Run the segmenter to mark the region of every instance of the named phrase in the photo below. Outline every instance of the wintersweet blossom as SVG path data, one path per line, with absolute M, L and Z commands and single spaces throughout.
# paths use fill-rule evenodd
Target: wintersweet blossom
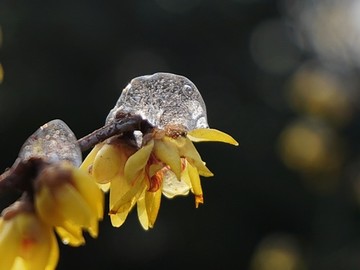
M 38 269 L 52 270 L 56 268 L 59 256 L 59 250 L 56 238 L 54 233 L 52 227 L 45 223 L 38 217 L 33 208 L 30 202 L 17 201 L 14 204 L 3 210 L 0 220 L 0 269 L 13 270 L 23 269 L 26 270 L 40 270 Z
M 75 167 L 67 161 L 60 162 L 48 165 L 40 172 L 35 181 L 35 208 L 41 218 L 47 224 L 54 227 L 57 232 L 64 243 L 74 246 L 78 246 L 85 243 L 82 231 L 87 230 L 94 239 L 98 234 L 98 223 L 103 217 L 104 194 L 98 187 L 92 177 Z
M 188 132 L 183 127 L 170 125 L 163 129 L 154 128 L 151 133 L 143 135 L 142 146 L 137 148 L 135 143 L 129 143 L 129 139 L 114 139 L 100 144 L 93 149 L 80 167 L 92 174 L 99 184 L 110 184 L 110 215 L 113 226 L 118 227 L 122 225 L 131 209 L 136 205 L 139 220 L 144 229 L 152 228 L 156 220 L 161 200 L 161 194 L 169 198 L 179 195 L 186 195 L 191 191 L 195 196 L 195 207 L 203 202 L 203 194 L 200 181 L 200 176 L 209 177 L 214 175 L 207 167 L 192 142 L 213 141 L 222 142 L 235 145 L 239 144 L 231 136 L 216 129 L 204 128 L 196 129 Z

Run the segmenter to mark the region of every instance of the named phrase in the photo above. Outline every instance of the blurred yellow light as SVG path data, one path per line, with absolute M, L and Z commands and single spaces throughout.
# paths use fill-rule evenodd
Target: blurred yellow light
M 335 170 L 339 167 L 340 162 L 339 147 L 338 142 L 331 130 L 326 128 L 319 123 L 315 122 L 298 121 L 289 125 L 289 126 L 285 128 L 280 136 L 279 148 L 280 154 L 284 162 L 289 168 L 304 172 L 327 172 Z
M 290 102 L 294 109 L 300 112 L 313 116 L 328 120 L 336 124 L 344 124 L 351 118 L 351 92 L 347 89 L 333 76 L 329 73 L 318 69 L 311 69 L 304 67 L 295 73 L 295 74 L 291 80 L 289 92 Z
M 252 259 L 251 264 L 251 270 L 297 270 L 304 269 L 304 263 L 301 257 L 298 246 L 292 238 L 282 235 L 272 235 L 267 237 L 260 243 L 255 252 Z

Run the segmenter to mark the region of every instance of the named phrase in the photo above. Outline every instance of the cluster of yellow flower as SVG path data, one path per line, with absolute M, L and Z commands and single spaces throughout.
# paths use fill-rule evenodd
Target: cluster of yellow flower
M 0 269 L 52 270 L 56 268 L 59 256 L 59 250 L 54 231 L 58 234 L 63 243 L 73 246 L 83 245 L 85 241 L 82 231 L 86 231 L 95 239 L 98 235 L 98 223 L 103 219 L 104 209 L 104 196 L 109 190 L 109 213 L 112 225 L 119 228 L 136 204 L 139 221 L 145 230 L 153 227 L 158 214 L 162 195 L 169 198 L 179 195 L 187 195 L 190 191 L 194 194 L 196 207 L 203 202 L 203 194 L 199 176 L 209 177 L 214 174 L 207 168 L 192 142 L 215 141 L 239 145 L 231 136 L 218 130 L 206 127 L 190 128 L 178 123 L 167 123 L 156 126 L 152 124 L 141 134 L 141 141 L 134 135 L 135 130 L 113 134 L 104 140 L 99 141 L 83 161 L 77 153 L 80 149 L 78 141 L 72 142 L 71 131 L 65 123 L 55 120 L 58 129 L 54 131 L 51 124 L 43 125 L 24 145 L 19 155 L 20 161 L 25 164 L 35 158 L 40 160 L 26 174 L 26 184 L 22 183 L 23 197 L 3 211 L 0 218 Z M 24 172 L 24 170 L 15 170 L 13 178 Z M 0 183 L 6 179 L 0 177 Z
M 4 210 L 0 219 L 0 269 L 55 269 L 59 256 L 59 250 L 54 232 L 54 228 L 64 243 L 77 247 L 85 242 L 82 231 L 87 230 L 93 238 L 98 236 L 98 222 L 103 216 L 104 196 L 90 176 L 65 160 L 59 163 L 46 165 L 37 176 L 34 181 L 34 194 L 32 199 L 26 194 L 13 204 Z
M 80 167 L 88 171 L 96 180 L 104 191 L 110 190 L 110 202 L 109 209 L 112 225 L 118 227 L 122 225 L 131 209 L 136 205 L 139 221 L 144 229 L 153 228 L 159 209 L 162 194 L 169 198 L 179 195 L 187 195 L 190 189 L 195 196 L 196 207 L 203 202 L 203 195 L 199 175 L 208 177 L 213 175 L 202 160 L 191 141 L 218 141 L 237 145 L 236 141 L 228 135 L 215 129 L 197 129 L 186 133 L 184 130 L 170 128 L 163 130 L 155 129 L 143 142 L 143 146 L 139 148 L 128 139 L 120 137 L 116 137 L 97 145 L 89 154 Z

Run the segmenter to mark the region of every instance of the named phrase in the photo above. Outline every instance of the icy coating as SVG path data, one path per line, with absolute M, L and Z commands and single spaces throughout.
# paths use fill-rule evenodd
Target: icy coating
M 199 128 L 208 128 L 206 110 L 206 106 L 200 93 L 194 84 L 186 77 L 169 73 L 154 73 L 156 74 L 137 77 L 131 80 L 131 81 L 122 92 L 115 106 L 110 112 L 106 119 L 106 123 L 110 123 L 114 120 L 116 113 L 120 112 L 136 114 L 147 120 L 153 125 L 159 128 L 164 128 L 167 124 L 176 125 L 183 125 L 187 130 L 191 130 Z
M 74 134 L 68 126 L 61 120 L 56 119 L 49 122 L 40 127 L 37 131 L 30 136 L 23 145 L 19 153 L 19 157 L 26 160 L 32 157 L 40 157 L 45 159 L 50 162 L 56 162 L 64 160 L 68 160 L 76 167 L 80 166 L 82 161 L 82 154 L 76 138 Z

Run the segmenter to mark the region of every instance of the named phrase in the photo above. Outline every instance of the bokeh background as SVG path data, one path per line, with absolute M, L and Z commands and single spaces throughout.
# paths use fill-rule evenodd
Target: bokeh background
M 39 126 L 55 118 L 63 119 L 79 138 L 102 126 L 109 111 L 114 105 L 122 90 L 132 78 L 161 71 L 184 75 L 194 82 L 202 94 L 207 106 L 210 126 L 232 134 L 240 143 L 239 147 L 216 143 L 197 144 L 197 148 L 215 176 L 202 181 L 205 203 L 196 210 L 192 196 L 164 199 L 154 230 L 143 231 L 133 211 L 121 229 L 112 228 L 107 217 L 102 221 L 99 239 L 87 238 L 87 244 L 79 249 L 61 245 L 59 269 L 182 269 L 186 268 L 209 269 L 288 270 L 317 270 L 360 269 L 360 115 L 359 111 L 360 21 L 360 2 L 356 0 L 232 0 L 220 1 L 210 0 L 50 1 L 0 0 L 0 82 L 0 131 L 1 153 L 0 166 L 3 170 L 12 165 L 23 143 Z M 1 209 L 13 201 L 14 194 L 3 194 L 0 199 Z

